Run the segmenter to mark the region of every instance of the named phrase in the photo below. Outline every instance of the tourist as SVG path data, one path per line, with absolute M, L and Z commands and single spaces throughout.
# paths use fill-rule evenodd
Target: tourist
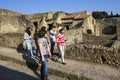
M 36 46 L 36 54 L 38 58 L 40 58 L 39 47 L 37 41 L 38 43 L 38 35 L 39 29 L 37 28 L 34 35 L 34 38 Z
M 53 57 L 54 54 L 54 49 L 56 41 L 56 26 L 53 26 L 51 30 L 50 31 L 50 37 L 51 49 L 50 50 Z
M 31 35 L 32 35 L 31 31 L 32 31 L 31 27 L 27 27 L 27 28 L 24 34 L 24 40 L 27 47 L 27 55 L 32 58 L 34 57 L 32 47 L 32 42 Z
M 46 38 L 47 32 L 43 30 L 40 30 L 38 34 L 39 39 L 38 37 L 38 43 L 41 57 L 42 62 L 41 71 L 41 79 L 44 80 L 48 80 L 48 61 L 47 63 L 48 57 L 48 53 L 50 57 L 51 55 L 51 53 L 49 48 L 48 43 Z
M 44 25 L 40 30 L 45 31 L 47 31 L 47 29 Z M 46 38 L 49 45 L 49 39 L 47 34 L 46 33 Z
M 40 55 L 38 43 L 38 38 L 39 32 L 38 34 L 39 30 L 38 28 L 36 32 L 37 32 L 37 33 L 35 41 L 36 41 L 36 53 L 39 58 L 40 58 Z M 47 33 L 46 27 L 43 26 L 40 30 L 42 31 L 46 31 Z M 46 38 L 49 45 L 49 43 L 48 36 L 46 34 Z
M 64 37 L 64 29 L 60 29 L 59 32 L 60 33 L 56 36 L 57 40 L 57 46 L 61 56 L 63 66 L 64 65 L 66 64 L 64 58 L 65 46 L 64 48 L 65 44 L 65 40 L 66 41 Z

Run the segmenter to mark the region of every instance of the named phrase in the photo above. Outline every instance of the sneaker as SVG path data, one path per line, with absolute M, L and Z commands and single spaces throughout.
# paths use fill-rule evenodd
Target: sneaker
M 61 64 L 66 65 L 66 63 L 64 62 Z
M 55 62 L 58 62 L 58 59 L 54 59 Z

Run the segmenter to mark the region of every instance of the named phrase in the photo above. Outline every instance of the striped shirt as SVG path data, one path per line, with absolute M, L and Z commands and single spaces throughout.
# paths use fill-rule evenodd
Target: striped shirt
M 56 37 L 57 39 L 57 44 L 63 46 L 64 46 L 65 40 L 64 39 L 64 35 L 63 35 L 59 33 Z

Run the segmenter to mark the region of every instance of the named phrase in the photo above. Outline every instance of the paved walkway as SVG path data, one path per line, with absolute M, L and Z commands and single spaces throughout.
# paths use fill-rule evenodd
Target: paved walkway
M 103 65 L 99 64 L 91 63 L 80 61 L 68 60 L 66 58 L 66 63 L 67 63 L 66 65 L 62 65 L 60 62 L 61 62 L 61 59 L 59 59 L 59 62 L 55 62 L 50 60 L 49 61 L 49 73 L 54 75 L 62 77 L 67 79 L 68 77 L 69 79 L 70 80 L 80 80 L 80 79 L 82 80 L 82 78 L 96 80 L 120 80 L 120 69 L 118 69 L 111 67 L 107 65 Z M 14 49 L 2 47 L 0 47 L 0 59 L 10 61 L 17 63 L 21 65 L 26 65 L 23 63 L 26 63 L 26 61 L 23 56 L 23 54 L 19 53 Z M 32 60 L 32 63 L 39 63 L 35 60 Z M 40 64 L 37 65 L 40 67 Z M 28 65 L 27 67 L 29 67 Z

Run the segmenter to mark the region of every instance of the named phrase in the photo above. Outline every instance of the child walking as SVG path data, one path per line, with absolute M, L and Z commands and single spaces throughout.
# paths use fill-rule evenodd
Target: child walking
M 64 48 L 65 44 L 64 31 L 64 29 L 60 29 L 59 32 L 60 33 L 56 36 L 57 42 L 57 46 L 59 51 L 61 55 L 62 60 L 62 64 L 65 65 L 66 64 L 64 58 L 65 46 Z

